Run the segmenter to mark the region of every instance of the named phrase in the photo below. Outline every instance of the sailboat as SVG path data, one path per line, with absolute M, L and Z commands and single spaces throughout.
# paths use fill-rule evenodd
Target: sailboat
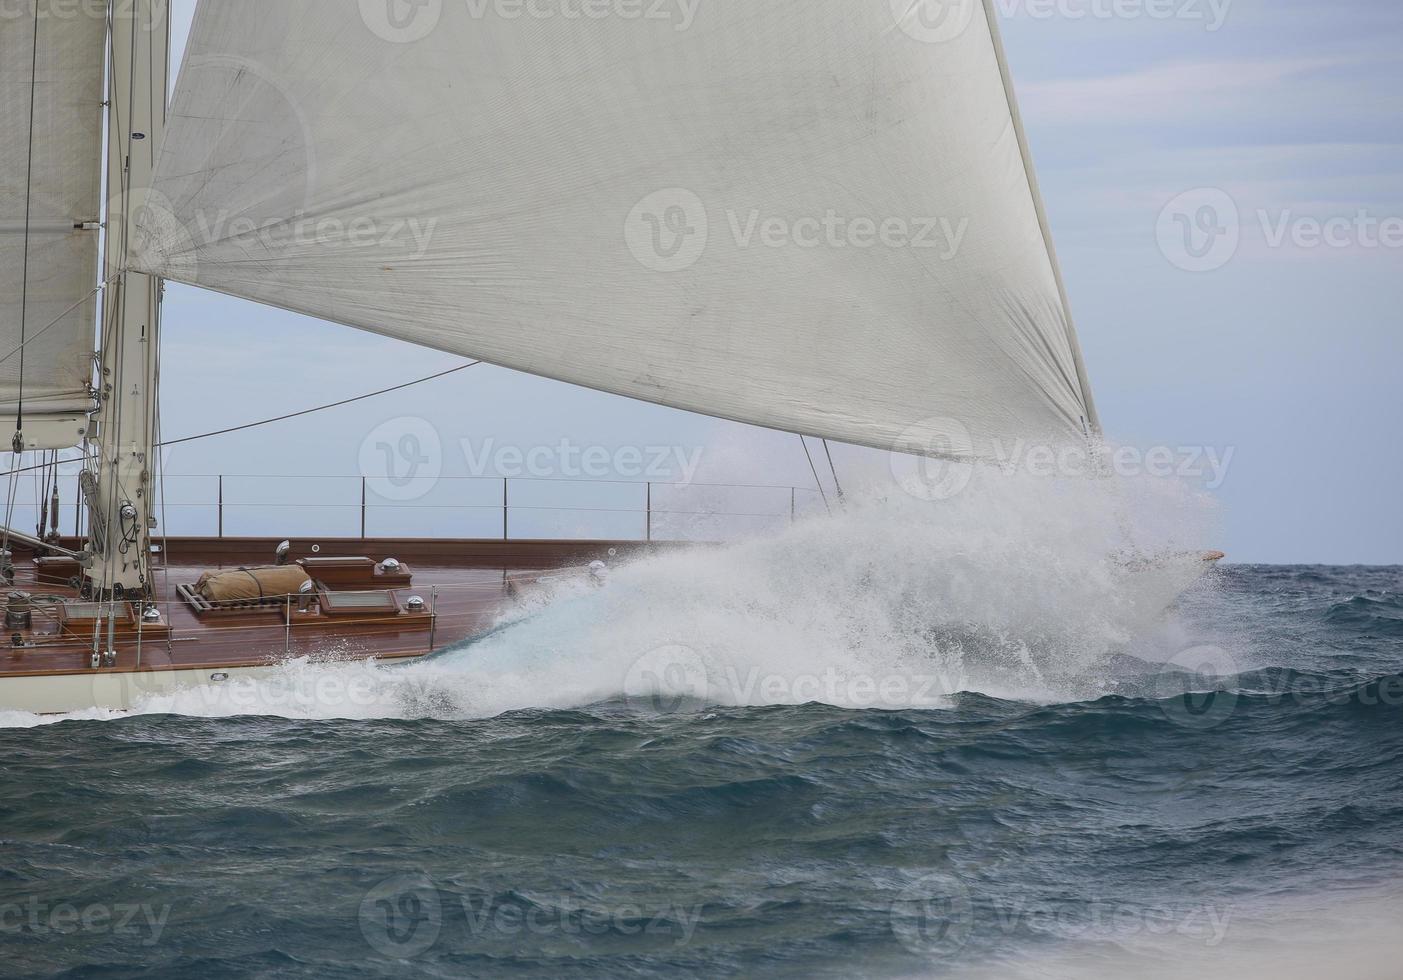
M 411 661 L 490 629 L 520 577 L 648 549 L 641 542 L 378 539 L 167 538 L 159 524 L 160 343 L 163 283 L 183 283 L 576 385 L 711 416 L 898 453 L 977 461 L 1000 439 L 1095 442 L 1101 430 L 989 0 L 711 0 L 702 4 L 511 5 L 482 0 L 201 0 L 171 98 L 168 0 L 51 6 L 42 2 L 0 22 L 0 162 L 0 424 L 12 431 L 13 475 L 80 449 L 82 533 L 59 534 L 57 510 L 30 535 L 6 523 L 2 574 L 10 581 L 0 653 L 0 707 L 54 713 L 90 707 L 128 708 L 149 694 L 255 675 L 299 655 Z M 293 344 L 278 356 L 317 357 Z

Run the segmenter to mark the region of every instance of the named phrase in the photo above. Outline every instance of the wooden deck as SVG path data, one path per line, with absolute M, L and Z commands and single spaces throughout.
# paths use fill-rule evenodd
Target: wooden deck
M 635 542 L 357 540 L 324 540 L 295 546 L 291 557 L 365 556 L 378 562 L 390 556 L 405 562 L 413 576 L 411 585 L 369 592 L 330 590 L 309 602 L 290 597 L 269 599 L 264 605 L 201 612 L 178 595 L 178 586 L 196 582 L 203 571 L 271 564 L 276 539 L 171 539 L 167 544 L 168 572 L 157 559 L 155 601 L 161 619 L 142 622 L 134 604 L 117 617 L 115 664 L 93 668 L 94 628 L 100 631 L 97 648 L 107 650 L 107 624 L 99 624 L 79 605 L 67 605 L 63 611 L 43 597 L 77 598 L 73 588 L 37 580 L 31 554 L 15 555 L 16 581 L 11 589 L 35 596 L 31 628 L 0 633 L 0 685 L 7 678 L 57 675 L 233 669 L 269 665 L 299 657 L 329 660 L 417 658 L 490 631 L 512 600 L 512 580 L 583 565 L 596 558 L 614 562 L 646 548 Z M 423 612 L 408 609 L 412 595 L 424 599 Z M 334 610 L 336 596 L 346 596 L 348 609 Z

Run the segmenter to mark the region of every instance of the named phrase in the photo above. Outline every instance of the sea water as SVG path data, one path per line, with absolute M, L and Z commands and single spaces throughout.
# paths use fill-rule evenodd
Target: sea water
M 491 636 L 414 665 L 288 665 L 275 677 L 153 699 L 136 712 L 0 719 L 0 975 L 85 977 L 656 976 L 1084 977 L 1269 976 L 1398 977 L 1403 946 L 1403 569 L 1225 566 L 1192 587 L 1161 617 L 1132 557 L 1204 548 L 1214 533 L 1195 500 L 1151 486 L 1085 489 L 978 482 L 965 493 L 931 503 L 884 495 L 767 537 L 612 568 L 603 586 L 573 582 L 512 611 Z

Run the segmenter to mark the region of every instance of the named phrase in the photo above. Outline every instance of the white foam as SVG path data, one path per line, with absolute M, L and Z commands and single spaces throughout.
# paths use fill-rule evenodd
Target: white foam
M 1207 526 L 1202 502 L 1168 482 L 1014 477 L 976 471 L 968 488 L 948 500 L 926 502 L 886 487 L 850 494 L 847 506 L 833 516 L 804 520 L 771 536 L 665 554 L 612 569 L 606 588 L 568 587 L 549 604 L 518 613 L 491 637 L 425 662 L 403 666 L 287 664 L 272 680 L 241 681 L 149 699 L 140 711 L 217 717 L 250 713 L 299 718 L 485 717 L 516 709 L 577 707 L 624 695 L 643 711 L 686 708 L 680 696 L 727 705 L 823 702 L 855 707 L 941 706 L 951 692 L 973 690 L 1026 701 L 1092 697 L 1101 692 L 1101 665 L 1144 624 L 1145 604 L 1130 573 L 1109 557 L 1133 547 L 1149 553 L 1202 549 Z
M 1173 909 L 1146 912 L 1129 907 L 1118 909 L 1110 927 L 1032 956 L 1005 957 L 993 968 L 976 967 L 951 971 L 944 961 L 915 976 L 952 976 L 960 980 L 1119 980 L 1128 976 L 1149 980 L 1176 980 L 1187 977 L 1223 977 L 1238 980 L 1313 980 L 1326 976 L 1343 980 L 1397 980 L 1403 944 L 1397 925 L 1403 915 L 1403 901 L 1395 885 L 1244 902 L 1222 899 L 1212 903 L 1184 902 Z

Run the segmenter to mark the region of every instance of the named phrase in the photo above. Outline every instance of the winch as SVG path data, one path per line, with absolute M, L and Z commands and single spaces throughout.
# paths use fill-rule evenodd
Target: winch
M 29 593 L 15 591 L 9 593 L 6 602 L 5 623 L 6 629 L 32 629 L 32 607 Z

